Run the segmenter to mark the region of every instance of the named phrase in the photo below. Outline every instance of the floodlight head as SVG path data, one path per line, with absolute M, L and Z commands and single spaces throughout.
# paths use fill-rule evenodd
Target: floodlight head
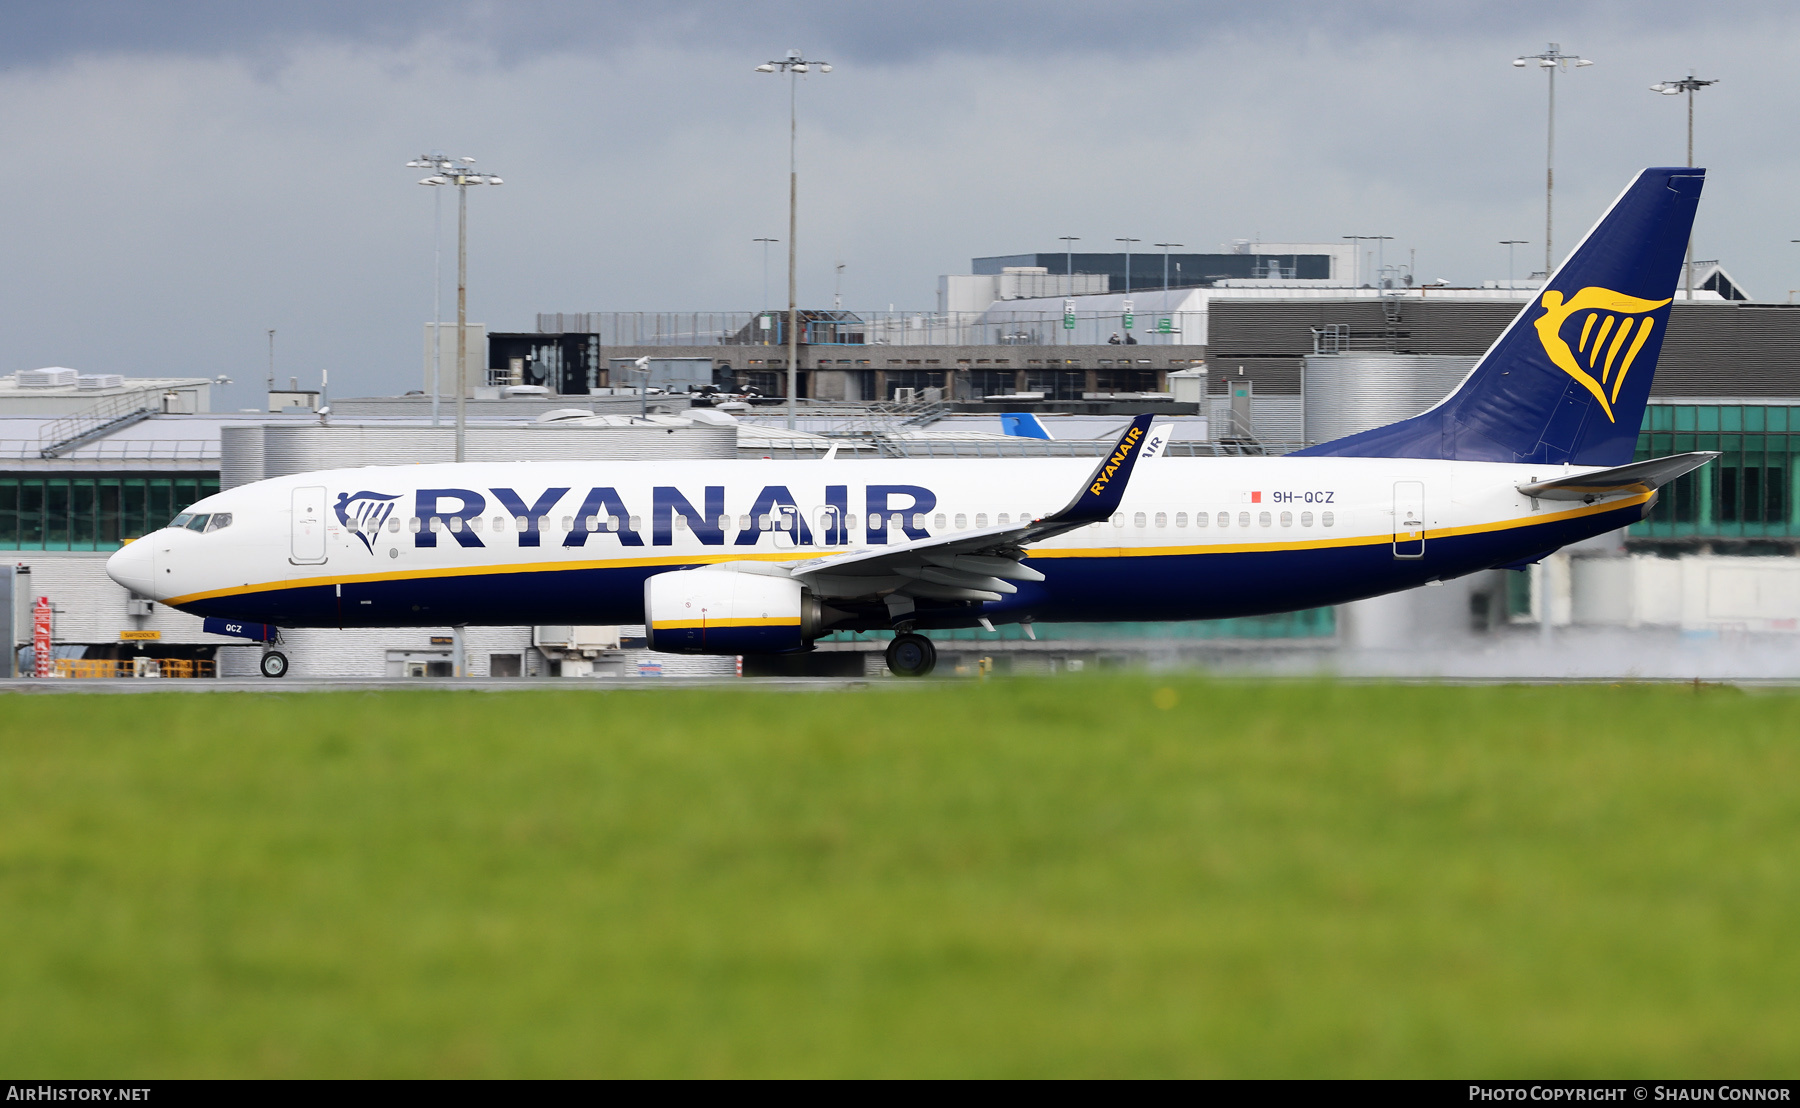
M 753 68 L 755 72 L 766 73 L 771 73 L 775 71 L 776 67 L 773 63 L 764 63 Z
M 1667 87 L 1662 90 L 1662 95 L 1679 95 L 1683 89 L 1672 86 L 1671 87 Z
M 1663 82 L 1659 82 L 1650 86 L 1648 90 L 1659 93 L 1664 92 L 1667 86 Z
M 476 159 L 473 157 L 467 156 L 463 156 L 457 159 L 466 164 L 470 164 L 474 163 Z
M 806 63 L 793 63 L 790 68 L 795 73 L 806 73 L 810 70 Z
M 444 178 L 434 176 L 421 179 L 418 183 L 422 185 L 437 185 L 446 184 L 447 182 Z
M 831 72 L 833 67 L 828 63 L 820 63 L 820 69 L 821 73 L 827 73 Z
M 1556 61 L 1546 58 L 1539 58 L 1538 63 L 1540 68 L 1551 68 L 1556 65 Z
M 495 186 L 501 185 L 505 182 L 499 177 L 495 176 L 490 176 L 487 180 L 487 184 Z
M 1518 57 L 1511 64 L 1515 67 L 1525 67 L 1527 63 L 1526 59 L 1523 57 Z
M 424 167 L 425 163 L 416 160 L 405 163 L 406 167 L 411 168 L 415 168 Z
M 1574 64 L 1578 67 L 1582 67 L 1589 66 L 1593 64 L 1592 60 L 1581 58 L 1576 60 Z

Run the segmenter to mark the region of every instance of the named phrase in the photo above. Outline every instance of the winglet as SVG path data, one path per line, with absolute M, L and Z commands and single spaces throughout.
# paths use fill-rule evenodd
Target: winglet
M 1113 447 L 1072 500 L 1059 511 L 1042 519 L 1043 523 L 1084 524 L 1107 519 L 1115 512 L 1123 496 L 1132 471 L 1144 446 L 1154 415 L 1143 414 L 1134 418 Z

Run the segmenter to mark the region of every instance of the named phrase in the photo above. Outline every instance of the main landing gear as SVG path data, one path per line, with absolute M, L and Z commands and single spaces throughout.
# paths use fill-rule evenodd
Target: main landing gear
M 287 675 L 289 668 L 289 662 L 285 655 L 277 651 L 268 651 L 262 655 L 259 668 L 262 675 L 267 678 L 280 678 Z
M 936 665 L 936 650 L 931 640 L 923 635 L 909 632 L 897 635 L 886 650 L 886 662 L 893 675 L 904 677 L 922 677 L 930 674 Z

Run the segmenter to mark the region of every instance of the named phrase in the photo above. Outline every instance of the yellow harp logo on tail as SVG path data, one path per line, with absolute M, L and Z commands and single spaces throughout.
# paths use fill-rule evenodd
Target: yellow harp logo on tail
M 1543 293 L 1541 303 L 1546 312 L 1534 322 L 1547 356 L 1558 367 L 1582 384 L 1600 403 L 1609 421 L 1617 422 L 1612 409 L 1626 376 L 1657 321 L 1647 314 L 1670 303 L 1670 299 L 1651 301 L 1596 287 L 1585 287 L 1565 301 L 1561 292 L 1553 290 Z M 1573 350 L 1562 334 L 1563 325 L 1573 317 L 1581 317 L 1580 335 Z

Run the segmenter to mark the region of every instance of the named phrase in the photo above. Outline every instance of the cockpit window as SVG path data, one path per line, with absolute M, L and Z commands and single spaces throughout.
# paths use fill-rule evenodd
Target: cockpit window
M 232 513 L 213 513 L 204 529 L 208 533 L 218 531 L 231 525 L 232 519 Z
M 183 512 L 175 517 L 167 526 L 170 528 L 179 529 L 188 527 L 191 522 L 195 517 L 193 513 Z
M 207 528 L 207 523 L 211 517 L 206 514 L 196 514 L 191 517 L 186 525 L 187 529 L 199 532 L 204 532 Z

